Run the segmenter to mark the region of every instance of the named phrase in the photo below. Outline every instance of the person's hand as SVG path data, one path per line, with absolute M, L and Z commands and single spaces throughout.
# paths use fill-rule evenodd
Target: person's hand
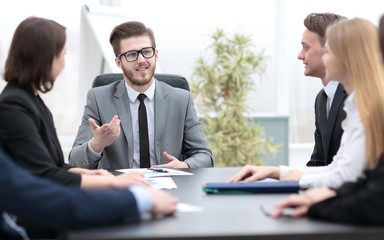
M 285 181 L 299 181 L 300 179 L 304 174 L 304 173 L 296 169 L 291 169 L 293 170 L 289 170 L 284 176 L 280 176 L 280 180 Z
M 120 124 L 120 120 L 117 115 L 115 115 L 110 122 L 102 125 L 103 126 L 98 126 L 95 120 L 91 118 L 88 119 L 88 121 L 91 126 L 93 134 L 93 138 L 90 141 L 90 145 L 93 150 L 97 152 L 102 152 L 104 148 L 112 144 L 119 137 L 121 130 Z
M 101 176 L 113 175 L 112 173 L 107 170 L 103 169 L 92 169 L 94 170 L 89 170 L 87 174 L 92 175 L 103 175 Z
M 73 167 L 75 168 L 71 168 L 67 171 L 74 173 L 88 175 L 99 175 L 106 176 L 113 175 L 110 172 L 104 169 L 93 169 L 93 170 L 81 168 Z
M 130 171 L 125 173 L 113 177 L 115 178 L 115 182 L 114 186 L 117 187 L 124 187 L 132 185 L 150 186 L 148 182 L 143 173 L 135 171 Z
M 178 200 L 172 196 L 167 192 L 151 187 L 149 187 L 148 190 L 151 196 L 153 205 L 151 211 L 153 217 L 160 215 L 168 216 L 172 215 L 176 212 Z
M 241 181 L 250 182 L 267 178 L 273 178 L 278 179 L 279 177 L 279 168 L 277 167 L 263 166 L 259 166 L 245 165 L 240 172 L 235 175 L 231 178 L 230 178 L 229 182 L 237 182 Z
M 316 188 L 308 190 L 302 195 L 295 194 L 282 201 L 276 205 L 274 210 L 271 214 L 271 217 L 276 218 L 282 215 L 284 209 L 288 208 L 292 208 L 291 216 L 297 218 L 306 215 L 308 210 L 311 205 L 317 202 L 327 199 L 336 195 L 335 191 L 325 187 L 320 188 Z
M 270 214 L 271 218 L 276 218 L 280 217 L 283 213 L 284 209 L 289 208 L 293 209 L 290 216 L 296 218 L 306 215 L 307 212 L 309 207 L 312 203 L 311 199 L 304 195 L 294 194 L 283 200 L 276 205 L 274 209 Z
M 165 151 L 163 153 L 163 157 L 169 162 L 166 164 L 157 165 L 153 165 L 150 167 L 155 168 L 189 168 L 188 164 L 184 162 L 180 161 L 175 157 L 169 154 Z
M 314 203 L 336 196 L 336 192 L 333 190 L 326 187 L 321 187 L 319 188 L 315 188 L 305 191 L 304 195 L 311 199 L 312 203 Z

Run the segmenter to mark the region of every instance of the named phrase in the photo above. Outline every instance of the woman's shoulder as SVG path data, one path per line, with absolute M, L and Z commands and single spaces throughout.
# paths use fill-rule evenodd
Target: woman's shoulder
M 27 109 L 28 112 L 39 111 L 36 107 L 37 100 L 37 96 L 29 89 L 20 87 L 16 85 L 12 84 L 7 84 L 3 90 L 0 95 L 0 109 L 2 109 L 2 111 L 14 109 L 18 109 L 20 108 Z
M 18 86 L 17 85 L 8 83 L 3 90 L 0 95 L 0 101 L 4 99 L 13 98 L 16 100 L 19 99 L 28 98 L 33 94 L 31 90 L 27 88 L 23 88 Z

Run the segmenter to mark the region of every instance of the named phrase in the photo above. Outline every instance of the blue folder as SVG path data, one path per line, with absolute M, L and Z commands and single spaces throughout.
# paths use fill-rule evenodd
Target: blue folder
M 239 182 L 235 183 L 221 182 L 214 182 L 206 183 L 203 187 L 203 191 L 209 194 L 218 194 L 222 193 L 227 194 L 255 193 L 295 193 L 299 192 L 300 188 L 298 181 L 257 181 L 255 182 Z

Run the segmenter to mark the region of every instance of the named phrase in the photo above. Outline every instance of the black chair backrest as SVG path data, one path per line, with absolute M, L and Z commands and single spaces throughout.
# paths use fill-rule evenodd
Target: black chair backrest
M 158 80 L 166 83 L 170 85 L 171 86 L 183 89 L 190 91 L 190 89 L 189 85 L 187 81 L 183 76 L 174 74 L 170 74 L 156 73 L 154 77 Z M 96 77 L 92 83 L 92 87 L 96 87 L 105 85 L 109 84 L 118 80 L 122 80 L 124 78 L 122 73 L 105 73 L 107 74 L 102 74 Z

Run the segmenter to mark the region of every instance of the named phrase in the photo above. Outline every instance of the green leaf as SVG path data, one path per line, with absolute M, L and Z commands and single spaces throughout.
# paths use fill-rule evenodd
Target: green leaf
M 264 54 L 264 49 L 258 49 L 253 43 L 250 35 L 238 33 L 234 33 L 232 36 L 226 33 L 223 29 L 217 28 L 216 31 L 209 35 L 211 42 L 206 49 L 203 55 L 197 58 L 193 68 L 191 87 L 192 94 L 198 99 L 201 104 L 203 129 L 207 136 L 209 144 L 214 156 L 216 166 L 242 166 L 246 164 L 263 165 L 262 159 L 264 156 L 276 154 L 277 150 L 280 146 L 276 144 L 270 139 L 265 138 L 263 128 L 252 122 L 245 116 L 249 111 L 249 106 L 246 105 L 246 99 L 248 94 L 256 89 L 254 76 L 258 76 L 261 78 L 265 71 L 265 62 L 267 58 Z

